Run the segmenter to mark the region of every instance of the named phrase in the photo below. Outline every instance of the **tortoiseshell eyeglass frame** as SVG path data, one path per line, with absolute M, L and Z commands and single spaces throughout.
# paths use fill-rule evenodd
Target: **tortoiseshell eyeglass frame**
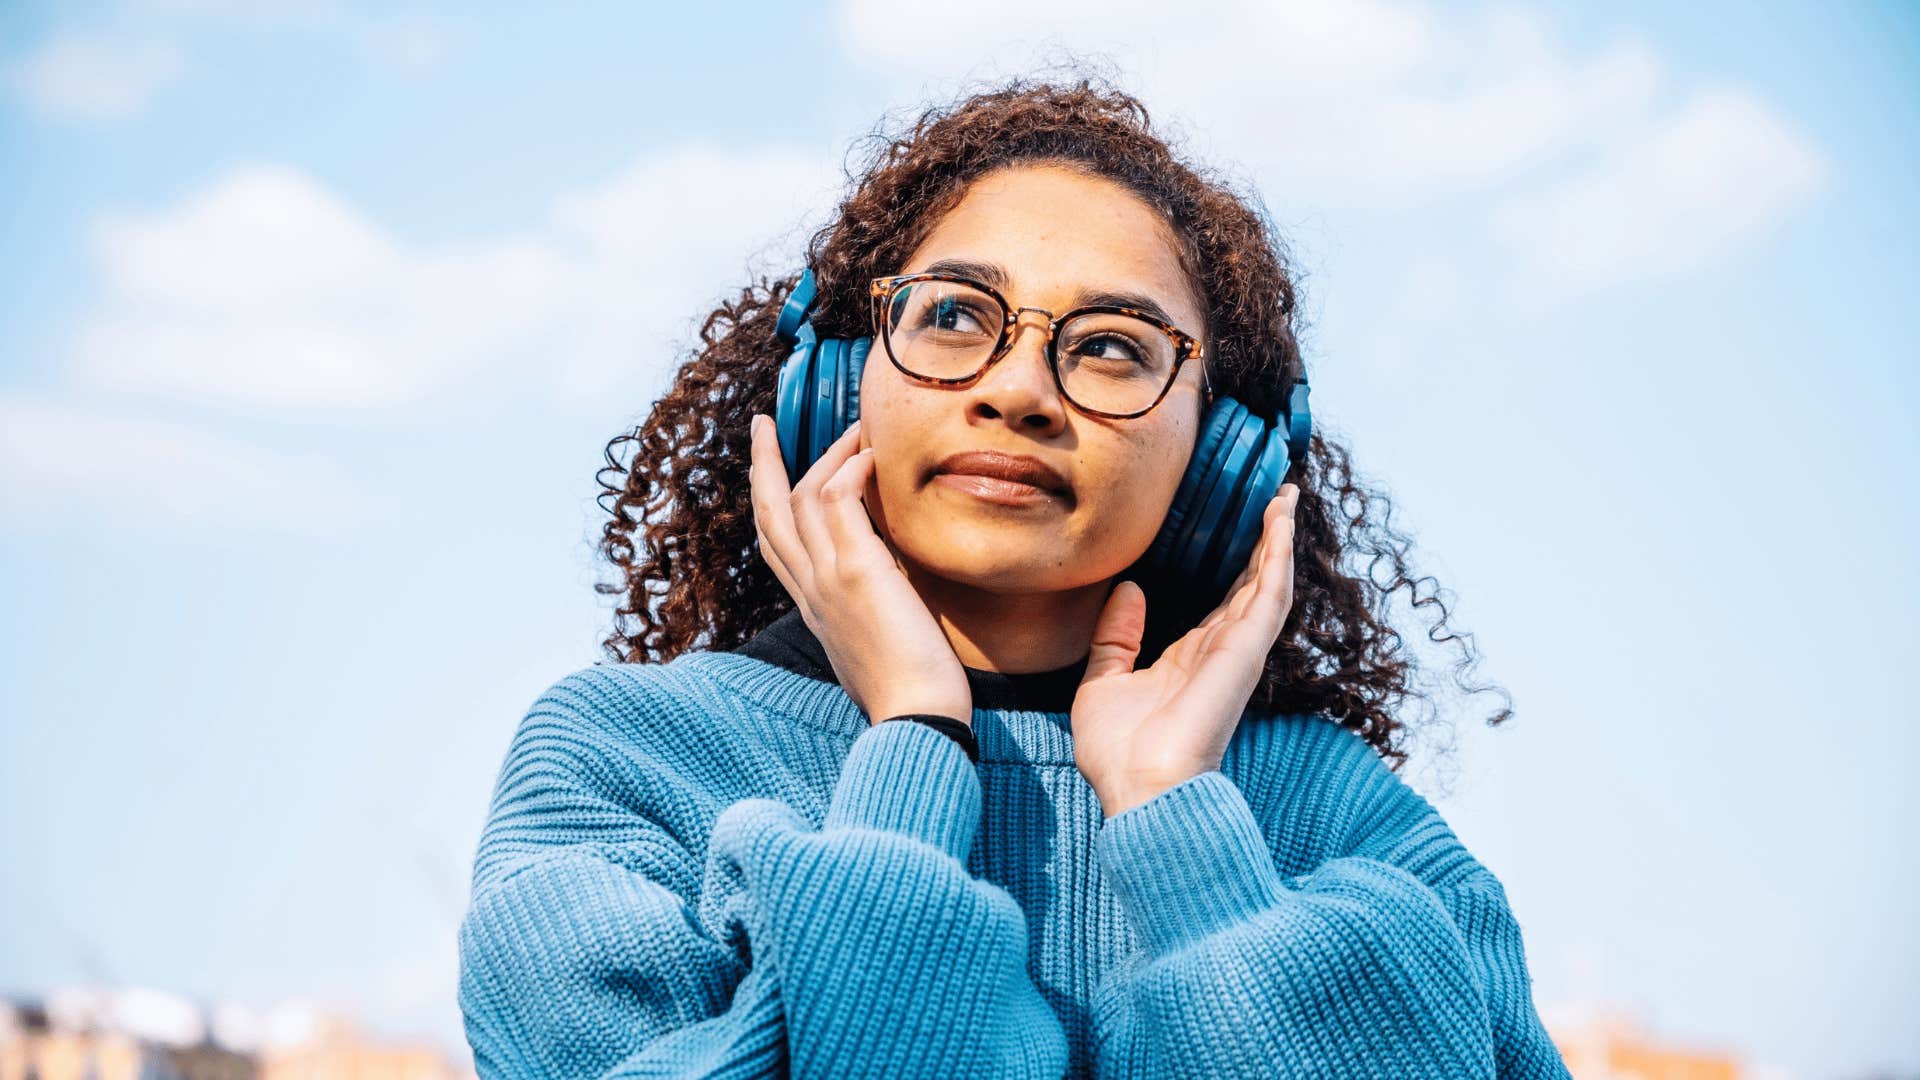
M 1097 416 L 1116 419 L 1138 418 L 1155 409 L 1177 380 L 1186 360 L 1202 360 L 1201 370 L 1206 403 L 1210 406 L 1214 398 L 1199 340 L 1148 312 L 1126 306 L 1098 305 L 1076 308 L 1056 317 L 1050 310 L 1036 307 L 1014 308 L 997 290 L 984 283 L 962 275 L 942 271 L 877 277 L 869 283 L 873 331 L 892 365 L 903 374 L 920 382 L 941 385 L 964 385 L 974 381 L 1007 353 L 1019 314 L 1032 310 L 1049 317 L 1044 350 L 1057 389 L 1063 398 L 1082 411 Z M 1134 317 L 1160 329 L 1174 341 L 1177 353 L 1169 378 L 1151 403 L 1136 412 L 1117 413 L 1094 409 L 1077 402 L 1066 390 L 1060 374 L 1057 353 L 1057 330 L 1069 320 L 1084 314 L 1116 314 Z M 992 353 L 975 372 L 963 377 L 947 378 L 930 377 L 907 369 L 892 353 L 884 315 L 898 289 L 907 284 L 935 280 L 961 284 L 993 296 L 1006 315 Z

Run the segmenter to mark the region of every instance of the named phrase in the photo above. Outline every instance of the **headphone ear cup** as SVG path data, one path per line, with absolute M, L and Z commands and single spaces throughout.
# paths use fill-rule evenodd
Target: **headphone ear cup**
M 797 328 L 795 345 L 781 368 L 777 382 L 775 420 L 780 450 L 787 469 L 789 485 L 797 484 L 811 461 L 807 437 L 812 419 L 809 404 L 818 342 L 811 326 L 803 323 Z
M 863 375 L 873 341 L 871 336 L 852 339 L 848 352 L 848 363 L 845 371 L 841 413 L 843 421 L 842 430 L 860 418 L 860 397 Z
M 820 458 L 833 441 L 838 378 L 838 372 L 845 343 L 842 339 L 823 339 L 819 343 L 805 394 L 809 409 L 807 426 L 808 450 L 806 459 L 809 466 Z
M 1237 422 L 1236 408 L 1239 404 L 1229 397 L 1214 401 L 1203 421 L 1196 446 L 1159 530 L 1140 562 L 1154 572 L 1167 573 L 1176 562 L 1174 554 L 1190 533 L 1193 518 L 1216 474 L 1215 461 L 1221 445 Z
M 1187 549 L 1203 559 L 1196 567 L 1211 563 L 1213 570 L 1207 587 L 1217 604 L 1248 564 L 1263 532 L 1264 514 L 1296 458 L 1305 455 L 1312 428 L 1307 403 L 1309 388 L 1305 379 L 1296 379 L 1291 390 L 1286 414 L 1271 423 L 1249 416 L 1260 431 L 1257 442 L 1250 444 L 1244 457 L 1235 448 L 1223 462 L 1223 472 L 1245 479 L 1236 483 L 1231 500 L 1223 505 L 1219 520 L 1224 526 L 1209 546 L 1214 550 L 1201 556 L 1198 539 Z
M 1304 459 L 1308 452 L 1312 430 L 1312 425 L 1309 401 L 1310 387 L 1305 378 L 1295 380 L 1289 394 L 1288 417 L 1288 448 L 1290 462 Z
M 816 340 L 811 325 L 803 325 L 798 332 L 799 342 L 782 367 L 779 378 L 776 422 L 782 455 L 788 465 L 789 484 L 795 484 L 859 416 L 859 386 L 872 338 Z
M 1197 513 L 1193 515 L 1190 535 L 1176 551 L 1175 572 L 1182 578 L 1193 581 L 1217 594 L 1234 575 L 1228 575 L 1223 583 L 1219 580 L 1222 569 L 1217 554 L 1227 538 L 1227 527 L 1234 521 L 1233 510 L 1246 487 L 1257 453 L 1266 433 L 1265 421 L 1241 408 L 1238 423 L 1220 448 L 1216 477 Z
M 1211 607 L 1223 600 L 1227 589 L 1246 566 L 1260 534 L 1265 507 L 1277 491 L 1290 462 L 1285 434 L 1229 396 L 1216 400 L 1206 417 L 1200 438 L 1159 533 L 1134 569 L 1144 569 L 1178 591 L 1183 600 Z
M 1257 459 L 1250 463 L 1251 477 L 1238 497 L 1231 529 L 1225 533 L 1213 588 L 1222 597 L 1248 563 L 1262 533 L 1265 510 L 1277 492 L 1290 464 L 1289 445 L 1278 426 L 1264 425 L 1263 439 L 1257 451 Z
M 859 383 L 871 341 L 868 337 L 851 339 L 828 339 L 822 342 L 816 365 L 814 409 L 818 419 L 816 451 L 811 460 L 818 460 L 834 442 L 840 438 L 858 417 Z

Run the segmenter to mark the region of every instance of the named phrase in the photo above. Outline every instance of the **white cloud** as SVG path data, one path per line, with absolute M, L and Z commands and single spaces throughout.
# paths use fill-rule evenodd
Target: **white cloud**
M 269 163 L 237 168 L 172 208 L 97 220 L 90 237 L 104 292 L 75 337 L 73 368 L 90 387 L 286 411 L 397 408 L 531 378 L 569 400 L 616 394 L 656 381 L 716 299 L 735 293 L 757 248 L 769 272 L 792 266 L 809 225 L 824 219 L 842 184 L 828 153 L 692 142 L 642 157 L 606 181 L 559 194 L 539 221 L 459 245 L 409 242 L 308 175 Z M 1270 200 L 1396 204 L 1460 192 L 1508 198 L 1494 231 L 1528 258 L 1577 283 L 1701 261 L 1784 213 L 1820 178 L 1818 159 L 1781 119 L 1737 91 L 1706 96 L 1674 116 L 1660 113 L 1661 63 L 1633 41 L 1582 54 L 1566 47 L 1539 14 L 1505 9 L 1445 17 L 1425 5 L 1374 0 L 1273 4 L 1220 0 L 1174 15 L 1162 5 L 984 1 L 969 19 L 939 25 L 869 0 L 846 0 L 840 11 L 845 46 L 860 61 L 915 84 L 979 72 L 993 50 L 1066 39 L 1077 49 L 1108 48 L 1156 115 L 1203 119 L 1197 131 L 1234 150 Z M 1538 185 L 1585 161 L 1590 174 L 1560 189 Z
M 1688 96 L 1674 92 L 1660 59 L 1643 43 L 1625 38 L 1592 50 L 1571 47 L 1544 13 L 1507 6 L 1460 12 L 1403 0 L 1204 0 L 1180 9 L 1133 0 L 1109 6 L 1084 0 L 981 0 L 963 20 L 939 20 L 889 0 L 842 0 L 837 12 L 843 46 L 858 62 L 899 79 L 901 92 L 945 79 L 957 89 L 973 79 L 1044 70 L 1060 44 L 1084 58 L 1112 61 L 1121 84 L 1146 101 L 1161 124 L 1207 137 L 1189 145 L 1201 160 L 1237 163 L 1257 184 L 1269 205 L 1400 206 L 1458 196 L 1500 197 L 1509 204 L 1494 213 L 1494 234 L 1566 285 L 1695 267 L 1784 216 L 1822 182 L 1825 167 L 1810 143 L 1764 103 L 1737 88 Z M 1571 167 L 1587 170 L 1571 183 L 1542 189 Z M 999 57 L 1025 57 L 1027 62 L 1004 68 Z
M 8 71 L 6 80 L 13 91 L 40 114 L 60 119 L 103 119 L 127 116 L 139 110 L 154 93 L 178 74 L 182 66 L 179 51 L 171 45 L 152 43 L 121 43 L 75 35 L 52 38 Z
M 93 230 L 110 286 L 131 300 L 226 308 L 283 302 L 306 293 L 337 297 L 396 257 L 374 229 L 304 176 L 288 169 L 267 166 L 243 168 L 171 213 L 144 220 L 105 219 Z M 191 252 L 191 263 L 180 261 Z
M 1631 277 L 1673 273 L 1695 268 L 1777 222 L 1822 185 L 1828 168 L 1817 151 L 1760 103 L 1740 90 L 1724 89 L 1702 93 L 1683 110 L 1641 134 L 1596 167 L 1552 189 L 1519 198 L 1496 215 L 1496 229 L 1534 271 L 1567 286 L 1584 286 Z
M 743 252 L 770 242 L 777 271 L 797 256 L 801 235 L 780 235 L 826 207 L 839 185 L 830 162 L 775 149 L 742 151 L 694 144 L 642 159 L 608 182 L 556 198 L 546 219 L 517 234 L 455 246 L 404 243 L 304 173 L 269 164 L 239 168 L 174 208 L 150 215 L 109 217 L 94 223 L 90 240 L 103 285 L 102 301 L 78 332 L 73 363 L 82 380 L 95 387 L 260 407 L 365 408 L 401 406 L 529 375 L 566 396 L 602 393 L 653 376 L 667 363 L 670 343 L 687 340 L 689 315 L 744 283 Z
M 335 465 L 311 457 L 270 453 L 188 425 L 45 400 L 17 396 L 0 398 L 0 495 L 8 509 L 0 518 L 12 532 L 31 532 L 43 522 L 68 521 L 77 508 L 111 524 L 193 528 L 216 524 L 235 527 L 251 523 L 330 533 L 350 525 L 354 510 L 346 479 Z
M 1131 3 L 1109 10 L 1100 4 L 986 0 L 965 19 L 932 23 L 885 0 L 845 0 L 838 11 L 843 40 L 857 60 L 914 81 L 987 75 L 997 56 L 1029 56 L 1024 72 L 1050 58 L 1054 44 L 1115 61 L 1124 82 L 1161 116 L 1183 116 L 1287 198 L 1329 203 L 1398 203 L 1498 183 L 1518 170 L 1618 129 L 1649 111 L 1661 71 L 1649 49 L 1630 41 L 1578 57 L 1558 42 L 1541 15 L 1503 8 L 1477 14 L 1442 13 L 1426 5 L 1368 0 L 1311 0 L 1282 4 L 1251 0 L 1204 0 L 1196 8 Z
M 425 70 L 438 64 L 447 54 L 447 35 L 439 24 L 420 18 L 396 16 L 370 20 L 361 31 L 362 46 L 372 58 L 397 68 L 412 70 Z
M 272 165 L 240 168 L 174 210 L 144 218 L 110 217 L 94 224 L 90 241 L 103 278 L 105 301 L 79 333 L 74 362 L 92 385 L 246 404 L 343 406 L 387 405 L 412 400 L 463 375 L 478 375 L 497 358 L 494 348 L 556 304 L 573 272 L 556 253 L 513 240 L 469 250 L 408 251 L 304 174 Z

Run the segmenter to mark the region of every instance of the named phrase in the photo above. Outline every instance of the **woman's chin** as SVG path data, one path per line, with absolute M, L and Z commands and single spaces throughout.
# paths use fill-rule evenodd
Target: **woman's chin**
M 1075 559 L 1062 560 L 1059 546 L 1043 544 L 1033 545 L 1010 543 L 1003 530 L 991 545 L 958 547 L 946 542 L 932 550 L 918 550 L 912 555 L 902 552 L 920 573 L 954 585 L 991 593 L 1014 595 L 1060 592 L 1090 584 L 1084 574 L 1074 573 Z

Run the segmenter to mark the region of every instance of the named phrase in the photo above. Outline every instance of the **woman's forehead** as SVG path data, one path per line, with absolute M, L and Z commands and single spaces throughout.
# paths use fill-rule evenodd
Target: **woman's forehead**
M 1170 226 L 1143 200 L 1113 181 L 1056 167 L 1025 167 L 1002 170 L 976 180 L 958 203 L 938 220 L 901 270 L 916 273 L 937 262 L 964 262 L 1017 305 L 1072 306 L 1080 297 L 1096 294 L 1132 294 L 1158 298 L 1172 320 L 1197 334 L 1203 313 L 1180 261 Z

